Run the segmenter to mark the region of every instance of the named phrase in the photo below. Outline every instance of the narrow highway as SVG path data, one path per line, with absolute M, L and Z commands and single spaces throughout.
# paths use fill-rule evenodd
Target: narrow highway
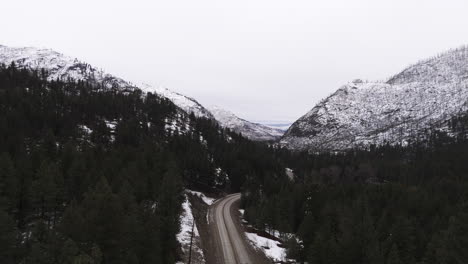
M 212 228 L 212 237 L 216 243 L 215 242 L 216 248 L 217 263 L 230 264 L 252 264 L 265 263 L 265 259 L 258 255 L 259 253 L 252 249 L 250 245 L 246 240 L 241 227 L 237 218 L 238 216 L 236 212 L 238 208 L 232 205 L 240 200 L 240 194 L 231 194 L 219 200 L 211 206 L 208 212 L 209 216 L 209 224 Z

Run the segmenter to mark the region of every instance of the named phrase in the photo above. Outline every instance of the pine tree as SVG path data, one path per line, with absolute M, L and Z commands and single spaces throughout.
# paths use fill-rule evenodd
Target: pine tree
M 455 263 L 459 264 L 464 263 L 468 263 L 468 214 L 468 210 L 464 209 L 467 211 L 462 211 L 456 216 L 451 218 L 449 222 L 449 227 L 445 234 L 444 239 L 444 246 L 447 253 L 449 259 L 449 263 Z
M 102 263 L 103 255 L 101 251 L 101 250 L 97 244 L 93 244 L 92 249 L 91 247 L 91 252 L 90 256 L 92 259 L 92 263 L 96 264 L 100 264 Z
M 389 254 L 387 258 L 386 264 L 403 264 L 399 256 L 398 247 L 394 244 L 391 249 Z
M 153 208 L 142 208 L 140 217 L 142 220 L 142 224 L 140 229 L 138 229 L 138 239 L 137 246 L 141 256 L 141 263 L 162 263 L 161 257 L 162 255 L 162 246 L 163 242 L 161 239 L 161 231 L 162 227 L 160 217 Z
M 123 237 L 124 225 L 123 218 L 126 216 L 117 195 L 114 194 L 105 178 L 101 178 L 95 188 L 87 194 L 81 206 L 82 206 L 81 212 L 85 214 L 85 225 L 89 227 L 89 237 L 86 239 L 93 241 L 99 246 L 102 251 L 104 263 L 125 263 L 124 255 L 128 253 L 122 250 L 119 246 L 121 240 L 126 239 Z
M 449 255 L 444 243 L 443 238 L 444 238 L 442 234 L 436 233 L 438 234 L 434 234 L 431 240 L 428 244 L 424 257 L 424 263 L 430 264 L 435 263 L 449 263 L 448 258 L 449 260 Z
M 61 249 L 60 254 L 58 258 L 58 262 L 61 263 L 73 263 L 74 259 L 79 255 L 80 251 L 78 247 L 74 241 L 70 239 L 67 239 L 63 245 Z
M 35 197 L 35 204 L 36 204 L 42 219 L 47 220 L 49 228 L 53 222 L 50 221 L 52 217 L 55 224 L 55 219 L 58 208 L 62 201 L 63 194 L 63 190 L 61 186 L 63 186 L 63 179 L 59 170 L 56 164 L 44 161 L 41 165 L 37 174 L 36 179 L 33 184 L 34 191 Z
M 164 255 L 163 261 L 169 263 L 175 262 L 175 253 L 173 249 L 177 248 L 177 242 L 174 235 L 179 232 L 179 215 L 181 211 L 181 205 L 183 200 L 182 191 L 183 191 L 182 186 L 181 177 L 174 161 L 170 161 L 164 174 L 159 195 L 159 203 L 160 205 L 159 212 L 161 216 L 161 223 L 164 228 L 161 234 L 161 241 L 165 241 L 162 245 L 162 251 Z
M 4 207 L 11 213 L 17 206 L 19 202 L 19 186 L 18 177 L 15 170 L 14 165 L 10 157 L 7 153 L 3 153 L 0 157 L 0 208 Z
M 4 211 L 0 210 L 0 263 L 8 264 L 12 264 L 16 262 L 15 259 L 17 253 L 18 237 L 18 233 L 16 229 L 15 224 L 12 218 Z

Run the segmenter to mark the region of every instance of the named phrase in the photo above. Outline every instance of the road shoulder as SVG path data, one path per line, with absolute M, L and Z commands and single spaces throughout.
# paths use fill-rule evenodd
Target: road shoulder
M 240 235 L 244 241 L 246 249 L 248 252 L 251 260 L 256 264 L 267 264 L 272 263 L 272 261 L 266 257 L 264 253 L 261 251 L 254 248 L 250 243 L 246 236 L 246 229 L 241 220 L 241 215 L 239 211 L 240 200 L 239 200 L 234 203 L 230 209 L 231 209 L 231 214 L 236 227 L 237 231 Z

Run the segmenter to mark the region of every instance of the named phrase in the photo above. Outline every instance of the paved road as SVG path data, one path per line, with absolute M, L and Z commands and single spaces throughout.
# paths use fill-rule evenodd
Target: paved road
M 229 264 L 252 264 L 263 263 L 263 261 L 259 260 L 258 252 L 254 251 L 245 239 L 238 221 L 236 221 L 236 211 L 233 205 L 240 200 L 240 194 L 231 194 L 219 200 L 210 207 L 209 212 L 209 225 L 213 226 L 214 236 L 216 247 L 218 263 Z

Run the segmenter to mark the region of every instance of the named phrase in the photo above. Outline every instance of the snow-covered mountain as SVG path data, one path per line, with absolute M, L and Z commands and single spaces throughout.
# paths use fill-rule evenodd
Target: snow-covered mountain
M 107 73 L 75 58 L 67 56 L 49 49 L 41 49 L 29 47 L 17 48 L 8 47 L 4 46 L 0 46 L 0 63 L 9 65 L 13 62 L 19 67 L 31 69 L 46 69 L 48 72 L 48 79 L 51 80 L 59 79 L 64 80 L 69 79 L 90 81 L 102 84 L 109 89 L 134 89 L 139 88 L 145 91 L 156 93 L 169 99 L 186 112 L 193 112 L 196 116 L 203 117 L 212 118 L 212 114 L 195 100 L 167 89 L 154 87 L 147 85 L 137 85 Z
M 446 129 L 446 123 L 450 118 L 468 110 L 468 47 L 462 47 L 418 63 L 409 67 L 400 73 L 392 77 L 386 82 L 364 82 L 360 80 L 356 80 L 341 87 L 333 94 L 319 103 L 309 112 L 294 123 L 288 130 L 280 141 L 282 145 L 292 149 L 303 150 L 342 150 L 357 147 L 364 147 L 374 144 L 382 144 L 386 142 L 393 144 L 405 144 L 416 136 L 422 135 L 429 129 Z
M 107 73 L 75 58 L 67 56 L 49 49 L 42 49 L 30 47 L 9 47 L 0 45 L 0 63 L 8 65 L 14 62 L 17 67 L 35 70 L 45 69 L 48 73 L 48 79 L 53 80 L 57 79 L 64 80 L 71 79 L 88 81 L 101 84 L 108 89 L 116 89 L 129 90 L 140 89 L 146 92 L 152 92 L 169 99 L 182 110 L 187 113 L 194 113 L 197 117 L 214 118 L 223 126 L 234 130 L 254 140 L 273 140 L 279 138 L 283 133 L 282 131 L 257 124 L 241 119 L 230 113 L 217 108 L 215 116 L 195 99 L 167 89 L 144 84 L 136 84 Z
M 157 87 L 145 84 L 140 84 L 142 85 L 137 86 L 143 90 L 143 91 L 148 92 L 152 92 L 164 97 L 168 98 L 170 100 L 176 105 L 188 113 L 193 113 L 195 116 L 200 117 L 210 118 L 210 119 L 214 118 L 211 112 L 202 105 L 196 100 L 193 98 L 189 97 L 168 89 L 167 88 Z
M 8 65 L 14 62 L 17 67 L 32 69 L 44 69 L 48 71 L 48 79 L 51 80 L 60 79 L 64 80 L 69 79 L 93 81 L 103 84 L 107 88 L 134 89 L 135 87 L 131 84 L 117 77 L 105 73 L 101 70 L 95 68 L 90 65 L 75 58 L 69 57 L 49 49 L 40 49 L 29 47 L 15 48 L 3 46 L 0 46 L 0 63 Z
M 223 109 L 216 106 L 209 107 L 209 109 L 215 118 L 220 124 L 222 126 L 230 129 L 250 139 L 258 141 L 270 141 L 279 139 L 283 135 L 284 131 L 279 129 L 272 128 L 261 124 L 250 122 L 246 120 L 240 118 L 231 112 Z

